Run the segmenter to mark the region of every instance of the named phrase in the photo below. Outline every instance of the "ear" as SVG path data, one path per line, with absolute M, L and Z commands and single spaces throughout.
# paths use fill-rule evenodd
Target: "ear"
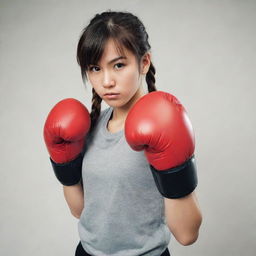
M 151 60 L 151 56 L 150 52 L 146 52 L 142 58 L 141 61 L 141 74 L 145 74 L 144 75 L 148 72 L 150 66 Z

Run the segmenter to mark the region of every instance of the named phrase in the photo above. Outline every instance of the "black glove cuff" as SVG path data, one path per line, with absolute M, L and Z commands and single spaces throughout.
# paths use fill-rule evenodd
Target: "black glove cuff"
M 73 160 L 69 162 L 60 164 L 61 163 L 55 163 L 50 157 L 51 164 L 52 164 L 55 175 L 60 182 L 64 185 L 69 186 L 77 184 L 81 179 L 82 173 L 82 165 L 83 155 L 81 154 L 79 154 L 79 156 Z
M 196 187 L 198 183 L 196 163 L 194 155 L 183 164 L 177 167 L 166 170 L 162 170 L 158 171 L 151 165 L 150 166 L 156 185 L 159 191 L 164 197 L 169 198 L 180 198 L 185 196 L 191 193 Z

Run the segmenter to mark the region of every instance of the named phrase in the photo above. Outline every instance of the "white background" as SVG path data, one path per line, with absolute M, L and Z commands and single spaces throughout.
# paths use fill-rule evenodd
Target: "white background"
M 199 184 L 196 190 L 203 216 L 203 221 L 197 242 L 187 247 L 180 245 L 173 236 L 169 246 L 173 256 L 211 256 L 222 255 L 229 256 L 242 255 L 251 256 L 256 254 L 256 239 L 255 155 L 256 137 L 255 131 L 256 117 L 255 90 L 256 44 L 255 32 L 256 18 L 256 1 L 222 1 L 218 0 L 170 1 L 113 1 L 76 1 L 52 0 L 38 1 L 0 0 L 0 130 L 1 134 L 0 225 L 0 254 L 13 256 L 42 255 L 52 256 L 61 255 L 72 256 L 79 241 L 77 226 L 78 220 L 72 216 L 64 199 L 62 187 L 53 174 L 43 138 L 43 127 L 46 116 L 55 103 L 66 97 L 72 97 L 82 101 L 90 110 L 91 104 L 91 87 L 82 83 L 79 67 L 76 61 L 76 49 L 80 32 L 94 15 L 108 9 L 132 12 L 142 20 L 147 30 L 152 48 L 153 62 L 156 68 L 156 85 L 158 90 L 164 90 L 177 96 L 188 111 L 196 136 L 196 153 L 198 168 Z

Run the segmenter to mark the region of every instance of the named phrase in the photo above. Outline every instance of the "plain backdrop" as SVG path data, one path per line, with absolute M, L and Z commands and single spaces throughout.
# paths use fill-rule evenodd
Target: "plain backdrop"
M 209 256 L 222 255 L 229 256 L 242 255 L 251 256 L 256 254 L 256 240 L 255 153 L 256 139 L 255 128 L 256 120 L 255 109 L 256 38 L 255 34 L 256 16 L 256 1 L 206 0 L 182 1 L 134 1 L 110 1 L 18 0 L 0 0 L 0 129 L 1 133 L 0 224 L 0 255 L 20 256 L 35 255 L 40 256 L 73 255 L 79 240 L 77 226 L 78 220 L 72 216 L 64 199 L 62 187 L 53 174 L 43 138 L 43 125 L 48 113 L 55 103 L 64 98 L 72 97 L 82 101 L 90 110 L 91 104 L 91 87 L 83 84 L 76 58 L 76 49 L 79 36 L 84 27 L 95 14 L 109 9 L 132 12 L 142 20 L 147 30 L 152 48 L 152 61 L 156 68 L 156 89 L 169 92 L 179 98 L 187 110 L 193 125 L 196 137 L 196 152 L 199 182 L 196 192 L 203 215 L 203 221 L 198 240 L 192 246 L 182 246 L 172 237 L 169 248 L 173 256 Z M 102 109 L 106 107 L 103 102 Z

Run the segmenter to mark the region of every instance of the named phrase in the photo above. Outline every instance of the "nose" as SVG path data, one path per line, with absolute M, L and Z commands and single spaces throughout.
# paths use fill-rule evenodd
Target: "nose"
M 115 85 L 115 82 L 110 72 L 106 71 L 105 71 L 103 75 L 103 87 L 106 88 L 111 87 Z

